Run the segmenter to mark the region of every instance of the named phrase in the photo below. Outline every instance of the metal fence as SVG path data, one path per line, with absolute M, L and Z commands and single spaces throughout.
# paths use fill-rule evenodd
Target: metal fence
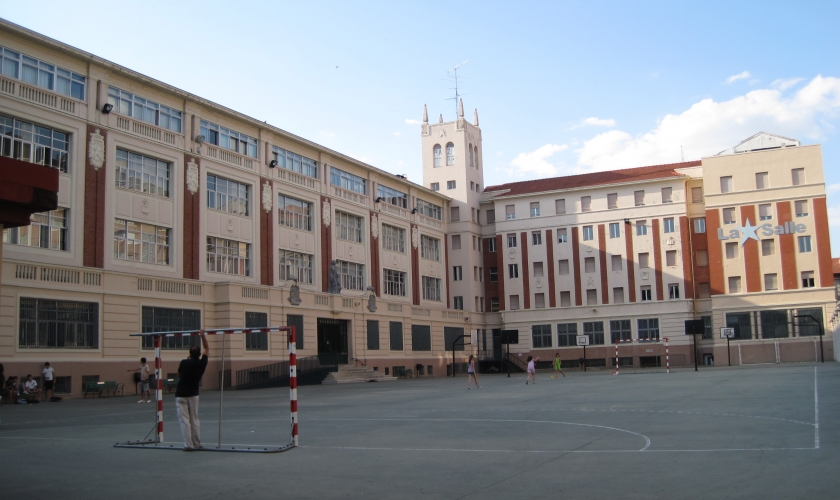
M 235 378 L 235 384 L 231 388 L 237 390 L 254 389 L 289 386 L 289 361 L 283 361 L 275 363 L 236 371 Z M 337 371 L 338 367 L 339 356 L 328 356 L 320 355 L 297 359 L 297 377 L 298 385 L 319 385 L 329 373 Z

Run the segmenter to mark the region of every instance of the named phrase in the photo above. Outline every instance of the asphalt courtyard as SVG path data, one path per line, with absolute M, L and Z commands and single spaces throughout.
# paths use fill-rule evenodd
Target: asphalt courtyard
M 840 364 L 814 364 L 721 368 L 613 375 L 608 371 L 573 373 L 558 380 L 541 371 L 536 385 L 526 385 L 524 375 L 479 376 L 483 388 L 467 390 L 465 377 L 403 380 L 396 382 L 302 387 L 299 391 L 300 446 L 284 453 L 268 454 L 117 448 L 115 442 L 142 439 L 154 426 L 154 404 L 138 404 L 135 396 L 0 407 L 1 499 L 10 499 L 387 498 L 477 499 L 482 498 L 703 498 L 837 498 L 840 493 Z M 288 388 L 225 393 L 222 442 L 231 445 L 286 444 L 289 439 Z M 207 391 L 201 397 L 202 440 L 205 448 L 215 447 L 218 436 L 219 392 Z M 164 411 L 166 441 L 176 443 L 180 437 L 172 395 L 166 395 Z

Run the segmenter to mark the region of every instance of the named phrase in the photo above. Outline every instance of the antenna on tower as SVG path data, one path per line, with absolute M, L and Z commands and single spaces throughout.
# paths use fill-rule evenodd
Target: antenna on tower
M 468 62 L 468 60 L 465 60 L 447 71 L 448 74 L 451 73 L 455 76 L 447 77 L 456 83 L 454 88 L 455 92 L 454 97 L 446 100 L 454 100 L 456 116 L 458 115 L 458 108 L 459 98 L 464 94 L 460 94 L 458 84 L 459 78 L 457 72 L 459 68 Z

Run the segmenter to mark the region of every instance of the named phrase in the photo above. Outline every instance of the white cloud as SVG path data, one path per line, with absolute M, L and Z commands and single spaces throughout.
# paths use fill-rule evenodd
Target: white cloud
M 319 135 L 324 137 L 328 137 L 330 138 L 335 137 L 335 133 L 327 131 L 319 131 Z
M 401 132 L 394 132 L 393 135 L 396 136 L 400 136 L 401 134 Z
M 782 79 L 778 79 L 772 82 L 771 85 L 773 87 L 783 91 L 794 86 L 800 82 L 804 80 L 804 78 L 795 77 L 795 78 Z
M 572 127 L 574 129 L 589 125 L 590 126 L 595 126 L 614 127 L 616 123 L 614 119 L 603 119 L 595 117 L 588 117 L 580 122 L 579 124 Z
M 734 75 L 733 75 L 727 78 L 726 81 L 727 84 L 731 84 L 736 81 L 738 80 L 745 79 L 749 78 L 752 75 L 747 71 L 742 71 L 744 72 Z
M 422 123 L 423 122 L 419 120 L 409 119 L 405 119 L 405 123 L 409 125 L 418 125 Z
M 840 191 L 840 183 L 837 183 L 833 184 L 827 185 L 826 190 L 829 193 L 837 192 Z
M 785 95 L 781 89 L 758 89 L 724 102 L 705 99 L 696 103 L 682 113 L 666 115 L 654 129 L 636 136 L 624 131 L 612 130 L 598 135 L 584 142 L 583 146 L 575 151 L 578 155 L 577 167 L 569 170 L 571 172 L 608 170 L 656 164 L 679 162 L 681 158 L 680 147 L 690 154 L 687 160 L 715 154 L 760 131 L 775 133 L 793 138 L 818 140 L 824 137 L 823 130 L 832 128 L 831 119 L 840 115 L 840 78 L 817 76 L 793 94 Z
M 568 149 L 568 145 L 561 145 L 547 144 L 530 153 L 521 153 L 511 161 L 510 165 L 516 169 L 508 169 L 507 172 L 512 175 L 522 176 L 527 175 L 535 175 L 538 177 L 548 177 L 557 175 L 559 169 L 546 160 L 555 154 Z

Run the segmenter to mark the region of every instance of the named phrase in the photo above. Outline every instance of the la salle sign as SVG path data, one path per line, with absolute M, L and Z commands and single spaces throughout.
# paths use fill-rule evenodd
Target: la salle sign
M 776 235 L 804 233 L 808 230 L 805 224 L 790 222 L 786 222 L 782 225 L 774 225 L 770 223 L 766 223 L 762 225 L 752 225 L 748 218 L 744 226 L 735 226 L 725 233 L 723 228 L 718 228 L 717 234 L 719 240 L 736 240 L 740 239 L 741 246 L 749 239 L 759 240 L 759 233 L 765 237 Z

